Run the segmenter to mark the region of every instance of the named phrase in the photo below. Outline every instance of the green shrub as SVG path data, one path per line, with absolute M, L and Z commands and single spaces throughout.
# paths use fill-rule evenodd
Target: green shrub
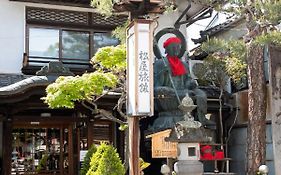
M 88 172 L 87 171 L 87 175 L 125 175 L 125 169 L 116 150 L 112 145 L 108 145 L 104 143 L 101 143 L 97 150 L 93 155 L 91 159 L 90 168 Z
M 92 155 L 97 151 L 97 149 L 95 145 L 93 144 L 90 148 L 86 154 L 84 158 L 80 172 L 80 175 L 86 175 L 90 167 L 90 163 Z

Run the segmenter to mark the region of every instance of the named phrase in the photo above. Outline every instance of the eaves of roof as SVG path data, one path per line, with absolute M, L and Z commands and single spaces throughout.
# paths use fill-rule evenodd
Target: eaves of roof
M 192 41 L 196 44 L 201 43 L 207 40 L 208 37 L 211 37 L 222 31 L 228 30 L 234 27 L 241 21 L 245 18 L 243 17 L 235 17 L 231 18 L 225 22 L 208 29 L 203 31 L 200 31 L 200 35 L 201 37 L 197 39 L 192 39 Z
M 0 98 L 1 98 L 18 94 L 22 94 L 29 90 L 39 86 L 43 86 L 45 87 L 56 80 L 57 76 L 34 76 L 30 77 L 15 83 L 10 85 L 6 86 L 0 88 Z
M 1 73 L 0 76 L 0 88 L 6 86 L 10 85 L 25 79 L 30 77 L 32 76 L 20 74 L 9 74 Z
M 206 30 L 202 32 L 202 35 L 205 35 L 212 36 L 219 32 L 223 30 L 227 30 L 232 28 L 236 26 L 235 25 L 239 22 L 245 18 L 241 17 L 235 17 L 230 19 L 225 22 L 213 27 Z
M 36 3 L 47 4 L 58 5 L 71 6 L 80 7 L 89 8 L 93 8 L 90 6 L 91 0 L 9 0 L 12 1 L 23 2 Z

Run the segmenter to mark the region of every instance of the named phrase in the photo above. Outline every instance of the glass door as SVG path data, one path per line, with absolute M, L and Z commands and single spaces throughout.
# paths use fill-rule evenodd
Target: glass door
M 12 155 L 12 165 L 11 170 L 12 174 L 68 174 L 68 129 L 64 127 L 50 128 L 13 128 L 13 137 L 12 146 L 13 150 Z

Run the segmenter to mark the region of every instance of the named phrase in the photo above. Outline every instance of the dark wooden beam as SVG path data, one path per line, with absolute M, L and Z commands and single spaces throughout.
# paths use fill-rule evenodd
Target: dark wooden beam
M 61 1 L 55 0 L 11 0 L 9 1 L 25 2 L 35 3 L 46 4 L 56 5 L 69 6 L 77 7 L 90 8 L 94 8 L 90 6 L 90 0 L 85 1 L 81 0 L 77 1 L 78 2 L 72 1 L 70 2 L 66 0 L 59 0 Z
M 130 11 L 133 18 L 137 18 L 149 13 L 163 13 L 164 11 L 163 5 L 159 2 L 156 0 L 152 2 L 147 0 L 124 0 L 119 3 L 114 4 L 114 10 L 118 12 Z
M 8 146 L 11 145 L 12 145 L 12 122 L 10 121 L 6 121 L 5 123 L 4 121 L 4 126 L 3 130 L 5 131 L 5 139 L 3 139 L 3 160 L 3 170 L 2 170 L 4 175 L 6 175 L 11 174 L 11 170 L 12 154 L 12 146 Z

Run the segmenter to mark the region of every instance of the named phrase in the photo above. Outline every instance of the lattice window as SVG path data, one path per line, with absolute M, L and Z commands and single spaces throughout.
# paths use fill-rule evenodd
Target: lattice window
M 52 23 L 67 24 L 71 24 L 87 26 L 92 27 L 111 27 L 113 28 L 119 25 L 121 25 L 129 18 L 125 15 L 112 16 L 107 18 L 97 13 L 80 12 L 74 11 L 61 10 L 53 9 L 38 8 L 32 7 L 28 7 L 27 9 L 26 16 L 27 22 L 32 23 Z M 89 21 L 90 15 L 92 15 L 92 21 Z
M 33 8 L 29 7 L 28 6 L 26 15 L 27 22 L 32 22 L 36 21 L 45 22 L 62 23 L 66 23 L 88 25 L 89 21 L 88 14 L 87 12 L 80 12 L 61 10 L 57 10 L 38 8 Z
M 129 18 L 125 15 L 113 16 L 106 18 L 103 16 L 99 14 L 93 13 L 92 16 L 92 25 L 97 26 L 116 26 L 124 24 L 124 22 Z

